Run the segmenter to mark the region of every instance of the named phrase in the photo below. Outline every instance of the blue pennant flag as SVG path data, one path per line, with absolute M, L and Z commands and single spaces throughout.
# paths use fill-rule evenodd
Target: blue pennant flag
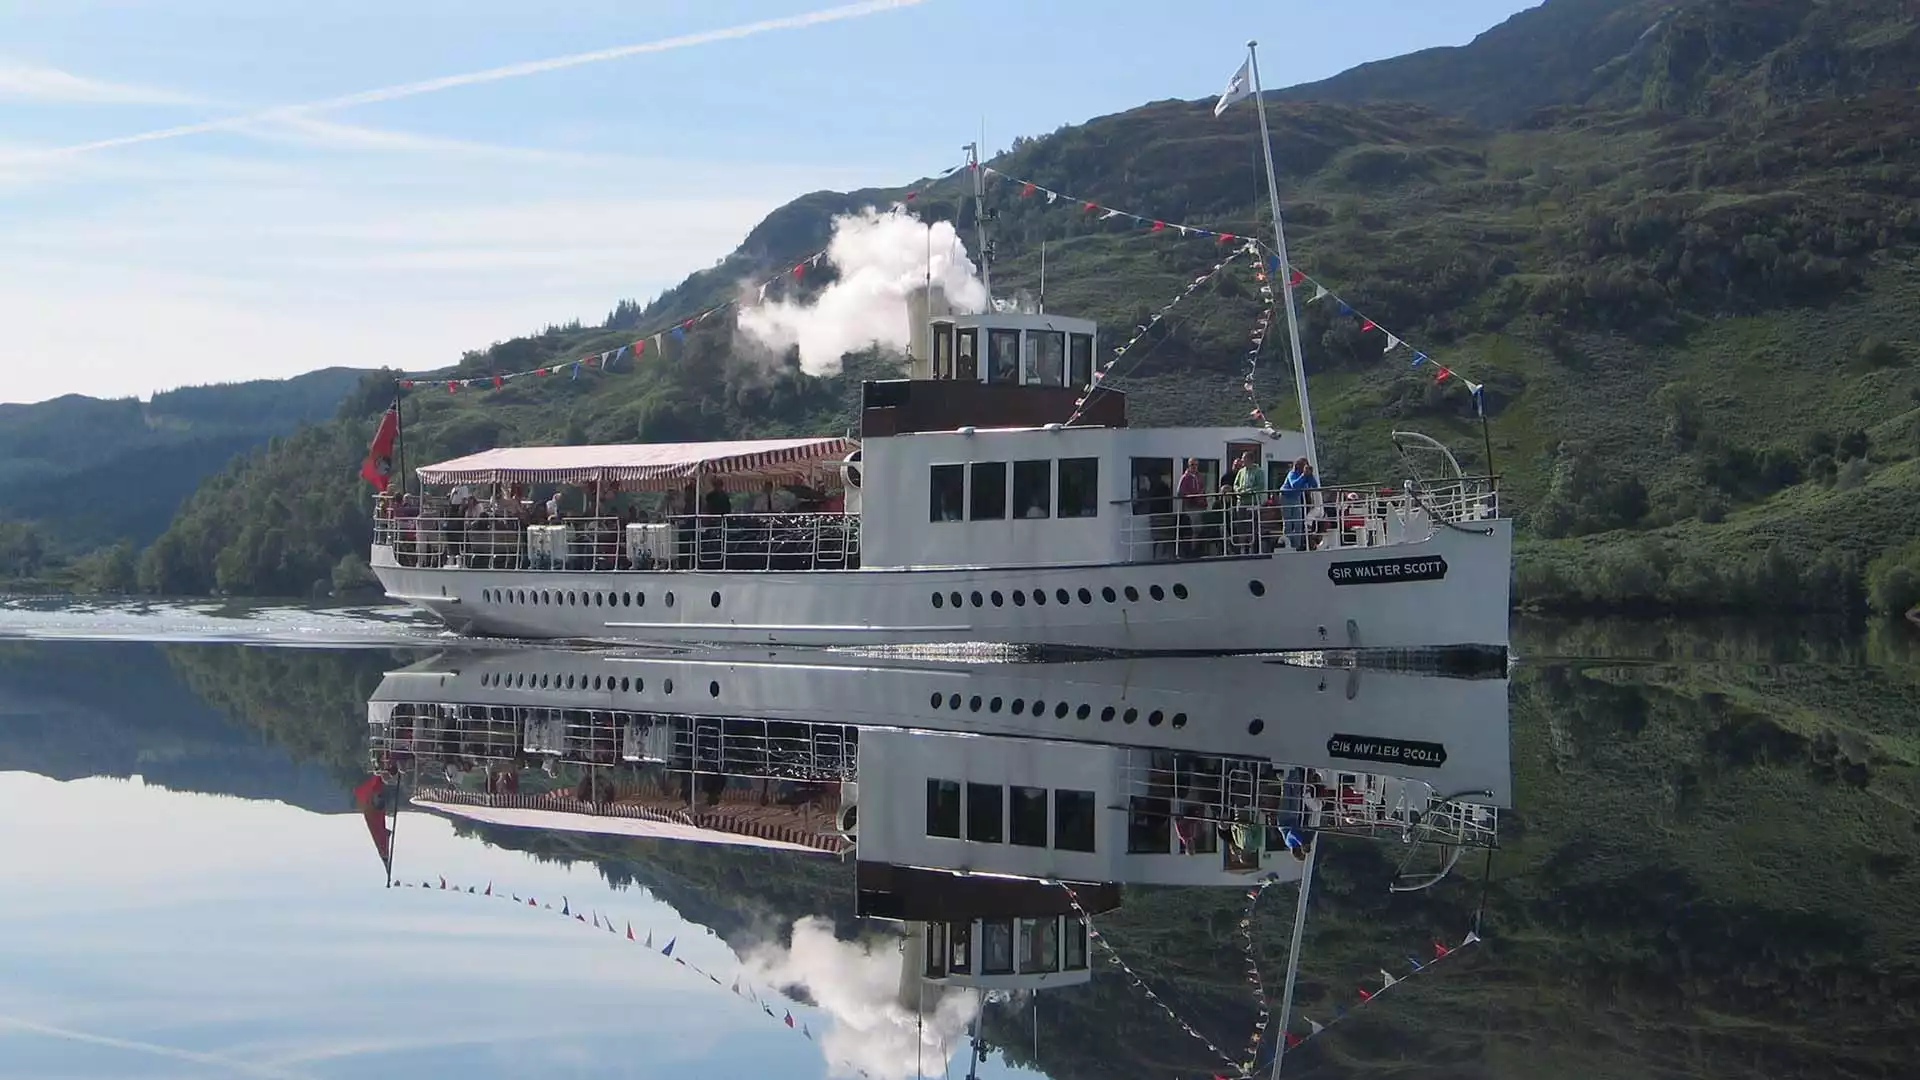
M 1349 316 L 1353 314 L 1353 309 L 1346 302 L 1340 302 L 1338 309 L 1339 314 L 1343 316 Z
M 1410 367 L 1416 367 L 1428 361 L 1428 356 L 1422 352 L 1414 352 Z
M 579 361 L 575 361 L 572 366 L 571 377 L 572 380 L 577 380 L 579 377 L 581 369 L 581 364 Z
M 1269 255 L 1266 261 L 1266 265 L 1269 272 L 1278 274 L 1281 264 L 1278 255 Z
M 673 337 L 677 341 L 683 341 L 685 337 L 685 329 L 681 326 L 675 326 L 671 332 Z
M 569 901 L 563 896 L 563 907 L 561 913 L 564 915 L 570 915 Z
M 671 956 L 676 942 L 678 941 L 676 936 L 666 944 L 661 951 L 663 956 Z
M 1407 958 L 1413 970 L 1417 972 L 1423 970 L 1423 966 L 1419 960 L 1410 956 Z

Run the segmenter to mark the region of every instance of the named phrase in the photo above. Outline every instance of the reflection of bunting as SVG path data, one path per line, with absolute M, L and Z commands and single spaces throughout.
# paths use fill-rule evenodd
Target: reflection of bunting
M 1207 271 L 1191 280 L 1179 293 L 1141 323 L 1135 326 L 1132 336 L 1123 344 L 1115 349 L 1109 358 L 1092 372 L 1090 382 L 1084 386 L 1074 403 L 1074 408 L 1066 423 L 1071 426 L 1083 413 L 1088 403 L 1097 395 L 1119 361 L 1158 327 L 1174 308 L 1221 273 L 1231 260 L 1230 256 L 1217 262 Z
M 1450 947 L 1437 939 L 1432 943 L 1434 958 L 1424 963 L 1412 955 L 1406 958 L 1410 968 L 1410 974 L 1396 976 L 1383 967 L 1378 972 L 1380 986 L 1376 989 L 1363 984 L 1356 987 L 1354 994 L 1357 1003 L 1351 1008 L 1335 1003 L 1332 1018 L 1323 1023 L 1302 1015 L 1298 1018 L 1307 1026 L 1307 1033 L 1303 1035 L 1293 1031 L 1291 1022 L 1283 1024 L 1286 1047 L 1293 1048 L 1316 1037 L 1359 1011 L 1361 1006 L 1370 1004 L 1392 989 L 1418 976 L 1431 971 L 1441 961 L 1482 940 L 1477 932 L 1468 932 L 1458 945 Z

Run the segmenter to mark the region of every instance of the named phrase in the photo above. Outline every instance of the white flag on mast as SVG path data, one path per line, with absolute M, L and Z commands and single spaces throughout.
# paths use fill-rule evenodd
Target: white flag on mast
M 1251 59 L 1243 62 L 1219 97 L 1214 110 L 1214 115 L 1218 117 L 1234 104 L 1250 96 L 1251 92 Z

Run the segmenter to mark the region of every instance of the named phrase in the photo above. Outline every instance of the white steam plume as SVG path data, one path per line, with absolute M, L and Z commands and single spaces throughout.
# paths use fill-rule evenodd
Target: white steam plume
M 838 940 L 828 920 L 807 917 L 794 923 L 791 947 L 762 946 L 743 958 L 746 969 L 757 981 L 772 985 L 804 986 L 815 1003 L 834 1020 L 829 1030 L 815 1033 L 832 1076 L 858 1076 L 862 1071 L 873 1080 L 905 1080 L 921 1068 L 937 1072 L 957 1046 L 978 1011 L 978 996 L 971 992 L 950 993 L 937 999 L 930 990 L 924 1016 L 898 1003 L 902 959 L 893 941 L 872 945 Z
M 329 98 L 77 144 L 11 155 L 23 158 L 63 157 L 123 146 L 249 126 L 263 122 L 282 121 L 349 108 L 623 58 L 745 38 L 775 31 L 806 28 L 918 5 L 926 0 L 866 0 L 841 6 L 639 43 L 504 65 L 486 69 L 379 88 Z
M 838 277 L 807 304 L 778 300 L 742 309 L 737 325 L 751 339 L 780 353 L 797 345 L 803 370 L 815 375 L 838 371 L 843 355 L 877 344 L 903 350 L 909 343 L 908 296 L 931 278 L 957 312 L 974 312 L 986 307 L 987 293 L 961 239 L 950 221 L 926 225 L 904 212 L 869 209 L 834 218 L 832 238 L 824 257 L 838 270 Z

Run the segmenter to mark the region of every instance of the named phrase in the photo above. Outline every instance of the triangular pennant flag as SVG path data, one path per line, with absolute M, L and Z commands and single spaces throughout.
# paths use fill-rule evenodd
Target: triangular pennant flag
M 1151 223 L 1150 230 L 1156 232 L 1166 230 L 1166 225 L 1164 221 L 1156 220 Z
M 528 906 L 533 907 L 537 907 L 538 905 L 536 900 L 530 897 L 526 902 Z
M 683 341 L 685 337 L 685 327 L 681 326 L 676 326 L 671 331 L 673 338 L 677 341 Z
M 795 1022 L 790 1010 L 785 1013 L 784 1023 L 787 1027 L 791 1028 L 795 1026 Z
M 1031 182 L 1026 182 L 1022 185 L 1020 196 L 1024 198 L 1032 195 L 1036 191 L 1037 185 Z
M 560 912 L 564 915 L 570 915 L 570 902 L 567 898 L 563 896 L 563 906 Z
M 1401 345 L 1402 341 L 1390 333 L 1387 336 L 1387 344 L 1383 351 L 1390 352 Z
M 1056 202 L 1059 197 L 1059 193 L 1051 190 L 1046 190 L 1047 201 L 1050 205 Z
M 810 1040 L 812 1039 L 810 1030 L 803 1022 L 802 1027 L 803 1035 Z
M 1298 1046 L 1303 1040 L 1301 1036 L 1296 1033 L 1288 1032 L 1285 1037 L 1286 1045 L 1290 1048 Z
M 1108 208 L 1102 216 L 1101 220 L 1108 220 L 1122 215 L 1121 211 Z
M 457 381 L 449 380 L 446 385 L 448 392 L 452 393 L 456 392 L 458 384 Z
M 577 913 L 574 916 L 575 920 L 584 924 L 586 920 L 585 916 Z
M 1435 374 L 1435 382 L 1439 383 L 1443 382 L 1452 375 L 1451 369 L 1442 365 Z
M 1462 941 L 1461 948 L 1481 941 L 1480 936 L 1475 932 L 1470 931 Z
M 593 915 L 592 924 L 595 929 L 600 928 L 600 920 L 596 911 Z
M 1416 972 L 1424 970 L 1424 966 L 1416 957 L 1407 957 L 1412 969 Z
M 1360 328 L 1361 332 L 1368 332 L 1373 330 L 1378 326 L 1375 322 L 1369 318 L 1363 318 Z
M 1228 233 L 1219 233 L 1217 242 L 1223 244 L 1232 242 L 1235 238 L 1234 234 Z
M 1392 987 L 1399 981 L 1395 976 L 1383 969 L 1380 972 L 1383 978 L 1383 989 Z
M 660 351 L 662 347 L 662 339 L 664 335 L 661 333 L 656 333 L 651 340 L 656 352 Z
M 603 924 L 608 933 L 617 933 L 613 925 L 610 916 Z
M 1445 958 L 1452 950 L 1438 940 L 1434 940 L 1433 946 L 1436 959 Z
M 447 880 L 443 876 L 439 878 L 439 888 L 442 890 L 446 890 L 448 886 Z
M 1359 987 L 1357 990 L 1358 997 L 1363 1002 L 1367 1002 L 1371 1001 L 1373 997 L 1373 993 L 1364 987 Z
M 1413 356 L 1410 367 L 1417 367 L 1429 359 L 1427 355 L 1421 352 L 1416 351 Z
M 1305 279 L 1305 273 L 1294 268 L 1290 273 L 1288 277 L 1288 287 L 1296 287 L 1303 283 Z
M 1083 204 L 1083 212 L 1091 212 L 1100 209 L 1097 203 L 1089 201 Z
M 733 982 L 731 988 L 731 992 L 738 995 L 740 991 L 740 982 L 737 977 Z
M 488 896 L 492 896 L 492 886 L 490 881 L 482 895 Z
M 678 937 L 674 937 L 661 950 L 663 955 L 667 956 L 671 956 Z
M 648 339 L 641 338 L 633 342 L 631 346 L 634 355 L 637 360 L 644 352 L 644 350 Z
M 1323 286 L 1316 284 L 1314 295 L 1309 299 L 1309 303 L 1317 301 L 1330 295 L 1329 291 Z
M 492 377 L 492 384 L 495 389 L 499 388 L 503 385 L 504 379 L 501 375 L 497 374 Z
M 761 282 L 757 288 L 757 302 L 764 302 L 770 282 Z
M 1349 316 L 1353 314 L 1353 308 L 1342 300 L 1338 305 L 1338 313 L 1343 316 Z
M 1317 1035 L 1325 1030 L 1325 1026 L 1309 1018 L 1302 1017 L 1309 1027 L 1311 1035 Z
M 476 887 L 469 885 L 466 890 L 470 894 L 474 894 L 476 891 Z
M 645 947 L 652 948 L 653 946 L 653 936 L 650 930 L 644 942 Z
M 797 280 L 803 277 L 806 266 L 804 262 L 794 265 L 791 271 L 791 276 Z

